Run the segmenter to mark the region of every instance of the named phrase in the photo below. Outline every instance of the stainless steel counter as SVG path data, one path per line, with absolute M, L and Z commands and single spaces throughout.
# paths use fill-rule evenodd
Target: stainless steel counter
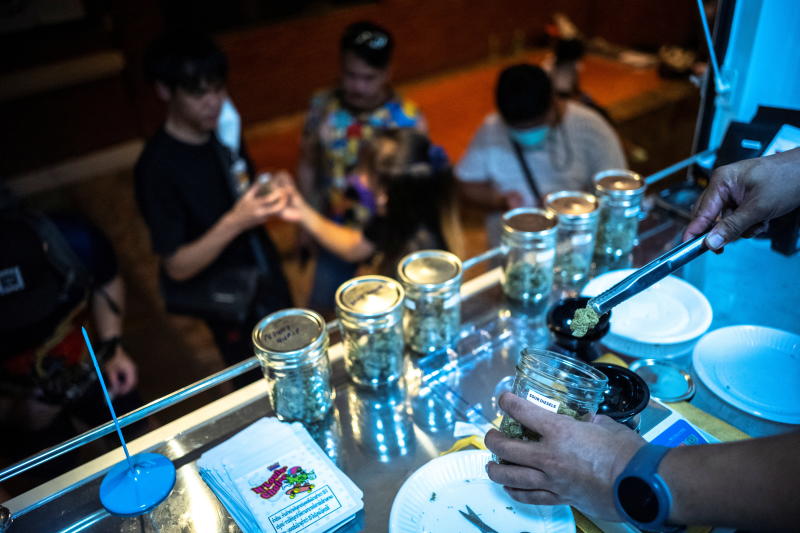
M 402 384 L 379 392 L 359 389 L 347 381 L 342 364 L 340 345 L 333 345 L 330 354 L 334 365 L 335 407 L 326 422 L 308 428 L 315 440 L 364 492 L 365 511 L 347 531 L 386 532 L 393 497 L 411 472 L 452 445 L 457 421 L 483 425 L 495 418 L 494 394 L 501 378 L 511 375 L 521 346 L 547 346 L 550 338 L 542 315 L 525 313 L 507 304 L 499 287 L 499 271 L 495 269 L 466 283 L 462 291 L 464 325 L 459 343 L 451 351 L 423 358 L 410 355 Z M 262 380 L 162 427 L 130 443 L 131 451 L 159 451 L 175 461 L 178 482 L 167 500 L 147 516 L 139 518 L 111 517 L 103 510 L 98 497 L 98 487 L 104 471 L 124 457 L 118 449 L 5 504 L 17 516 L 9 532 L 177 531 L 202 532 L 238 531 L 237 526 L 199 476 L 194 462 L 202 453 L 259 418 L 272 415 Z M 722 403 L 701 385 L 692 403 L 755 436 L 785 431 L 790 427 L 753 418 Z M 634 261 L 639 265 L 672 245 L 678 234 L 678 225 L 669 218 L 655 213 L 641 228 L 645 237 Z M 642 416 L 643 430 L 653 425 L 658 418 L 651 409 Z

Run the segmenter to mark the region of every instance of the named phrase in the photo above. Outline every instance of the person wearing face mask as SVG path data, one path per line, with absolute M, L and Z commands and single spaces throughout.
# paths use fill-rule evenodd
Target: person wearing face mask
M 149 230 L 153 249 L 160 259 L 160 287 L 168 311 L 202 318 L 210 329 L 226 364 L 231 365 L 251 355 L 250 334 L 256 322 L 270 312 L 291 306 L 292 302 L 276 249 L 264 227 L 265 220 L 282 209 L 288 199 L 284 193 L 277 190 L 270 192 L 253 180 L 254 171 L 241 136 L 240 119 L 225 90 L 228 67 L 226 56 L 209 37 L 192 32 L 176 32 L 163 35 L 149 47 L 145 59 L 147 73 L 166 108 L 165 122 L 148 141 L 135 167 L 137 201 Z
M 593 174 L 606 169 L 627 167 L 618 136 L 600 115 L 579 103 L 556 98 L 550 78 L 541 67 L 526 64 L 518 64 L 501 71 L 496 87 L 496 112 L 487 116 L 455 169 L 462 197 L 468 201 L 489 210 L 487 225 L 490 247 L 499 244 L 501 213 L 515 207 L 541 205 L 544 195 L 559 190 L 591 190 Z
M 361 150 L 379 131 L 405 127 L 425 134 L 427 127 L 423 115 L 414 103 L 398 95 L 391 86 L 391 60 L 395 41 L 387 29 L 368 21 L 360 21 L 347 26 L 340 39 L 340 78 L 338 87 L 314 95 L 306 118 L 301 145 L 301 154 L 297 174 L 300 190 L 311 206 L 335 223 L 359 230 L 372 218 L 376 211 L 375 195 L 356 168 Z M 319 250 L 309 306 L 319 311 L 329 311 L 333 307 L 335 291 L 340 284 L 353 276 L 358 265 L 335 255 L 323 247 Z

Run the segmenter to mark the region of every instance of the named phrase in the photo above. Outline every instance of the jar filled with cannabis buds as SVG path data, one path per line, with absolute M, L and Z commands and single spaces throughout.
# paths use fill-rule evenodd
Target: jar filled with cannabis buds
M 597 173 L 593 178 L 596 194 L 600 201 L 600 218 L 598 224 L 595 252 L 595 261 L 601 263 L 617 260 L 630 254 L 637 242 L 638 227 L 641 211 L 641 204 L 645 189 L 645 182 L 639 174 L 628 170 L 612 169 Z
M 287 421 L 316 422 L 324 419 L 332 405 L 333 397 L 330 381 L 331 370 L 328 354 L 329 339 L 324 319 L 316 312 L 304 309 L 292 308 L 272 313 L 260 321 L 253 330 L 252 339 L 255 354 L 261 363 L 264 374 L 268 381 L 269 393 L 273 409 L 279 419 Z
M 405 291 L 403 327 L 407 346 L 416 353 L 423 354 L 435 352 L 450 346 L 456 339 L 460 326 L 461 310 L 460 292 L 462 276 L 462 264 L 459 258 L 453 254 L 442 250 L 422 250 L 405 256 L 398 264 L 398 276 Z
M 555 282 L 564 293 L 576 294 L 583 284 L 589 273 L 593 256 L 599 213 L 599 203 L 594 195 L 578 191 L 559 191 L 546 195 L 544 205 L 557 213 L 558 223 L 555 266 L 554 271 Z
M 501 244 L 506 250 L 505 261 L 501 280 L 504 293 L 511 299 L 524 304 L 536 304 L 547 301 L 552 287 L 556 239 L 558 223 L 556 214 L 552 210 L 524 207 L 506 212 L 502 217 L 503 229 Z
M 345 366 L 351 378 L 356 384 L 375 387 L 396 381 L 402 375 L 404 359 L 404 342 L 402 325 L 404 290 L 399 283 L 387 277 L 373 275 L 353 278 L 339 287 L 335 297 L 337 314 L 345 350 Z
M 608 379 L 602 372 L 587 364 L 567 356 L 546 350 L 524 349 L 517 365 L 512 393 L 554 413 L 566 415 L 581 421 L 589 421 L 597 411 L 608 383 Z M 523 426 L 510 416 L 504 415 L 501 421 L 501 430 L 507 437 L 531 440 L 538 440 L 539 435 Z

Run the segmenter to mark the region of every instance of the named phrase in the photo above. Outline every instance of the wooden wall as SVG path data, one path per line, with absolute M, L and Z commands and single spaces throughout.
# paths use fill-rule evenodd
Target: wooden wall
M 661 43 L 690 43 L 698 28 L 694 1 L 655 2 L 644 0 L 383 0 L 325 11 L 321 13 L 219 34 L 216 38 L 228 54 L 232 67 L 229 88 L 247 124 L 303 110 L 314 90 L 335 83 L 338 63 L 337 54 L 338 36 L 345 25 L 366 17 L 389 27 L 397 39 L 394 77 L 400 81 L 426 76 L 511 52 L 517 46 L 535 44 L 543 39 L 544 27 L 555 11 L 565 12 L 588 36 L 601 36 L 613 43 L 654 49 Z M 160 123 L 162 109 L 141 74 L 141 56 L 145 45 L 163 28 L 158 0 L 113 0 L 110 18 L 111 42 L 125 57 L 126 69 L 112 78 L 0 103 L 3 126 L 0 130 L 0 177 L 9 176 L 112 145 L 130 138 L 148 136 Z M 14 45 L 14 36 L 0 38 L 6 52 Z M 53 39 L 44 44 L 54 49 L 54 58 L 60 42 Z M 43 61 L 41 50 L 35 54 L 36 61 Z M 15 67 L 24 62 L 17 58 Z

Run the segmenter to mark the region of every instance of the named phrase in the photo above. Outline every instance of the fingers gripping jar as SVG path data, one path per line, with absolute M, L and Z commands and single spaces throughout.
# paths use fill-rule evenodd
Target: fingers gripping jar
M 337 313 L 345 349 L 345 366 L 352 380 L 357 384 L 375 387 L 396 381 L 403 373 L 404 342 L 402 325 L 404 290 L 398 282 L 386 277 L 374 275 L 354 278 L 340 286 L 335 296 Z
M 578 191 L 560 191 L 549 194 L 545 197 L 545 205 L 558 214 L 558 226 L 554 274 L 557 285 L 569 292 L 576 292 L 589 273 L 594 250 L 599 212 L 598 200 L 594 195 Z
M 556 214 L 550 210 L 522 207 L 507 212 L 502 216 L 503 225 L 502 244 L 507 250 L 502 279 L 503 292 L 511 299 L 526 304 L 535 304 L 547 300 L 552 288 L 556 238 L 558 225 Z
M 261 320 L 254 328 L 252 338 L 255 354 L 260 360 L 264 374 L 268 381 L 269 393 L 273 409 L 279 419 L 287 421 L 316 422 L 324 419 L 332 405 L 333 396 L 330 384 L 331 368 L 327 353 L 329 341 L 325 323 L 321 315 L 309 310 L 292 308 L 273 313 Z
M 598 409 L 609 379 L 600 371 L 587 364 L 567 356 L 546 350 L 524 349 L 517 365 L 512 393 L 554 413 L 563 414 L 582 421 L 590 421 Z M 500 430 L 508 437 L 526 440 L 538 440 L 539 436 L 535 431 L 525 428 L 517 421 L 507 414 L 502 417 Z
M 415 352 L 422 354 L 434 352 L 449 346 L 455 341 L 460 325 L 460 293 L 462 274 L 462 264 L 459 258 L 453 254 L 442 250 L 423 250 L 405 256 L 398 264 L 398 276 L 405 290 L 403 327 L 407 346 Z
M 638 174 L 629 170 L 611 169 L 596 174 L 593 179 L 596 193 L 600 201 L 600 216 L 598 227 L 595 251 L 595 257 L 621 258 L 630 254 L 637 242 L 638 227 L 641 210 L 641 203 L 645 190 L 645 184 L 643 178 Z

